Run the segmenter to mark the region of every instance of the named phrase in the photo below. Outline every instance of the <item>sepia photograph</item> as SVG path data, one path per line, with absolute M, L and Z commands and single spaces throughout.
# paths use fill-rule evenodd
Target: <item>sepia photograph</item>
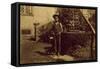
M 96 9 L 92 8 L 82 8 L 68 7 L 46 6 L 42 6 L 24 5 L 20 5 L 20 60 L 20 64 L 28 64 L 41 63 L 64 62 L 77 61 L 81 61 L 96 60 L 97 56 L 96 53 L 97 49 L 96 44 L 96 37 L 97 33 L 96 28 L 97 28 L 96 19 Z

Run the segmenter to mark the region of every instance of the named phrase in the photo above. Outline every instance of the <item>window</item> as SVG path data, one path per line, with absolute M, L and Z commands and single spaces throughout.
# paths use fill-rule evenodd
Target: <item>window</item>
M 20 15 L 27 16 L 33 16 L 32 11 L 32 6 L 21 6 L 20 9 Z

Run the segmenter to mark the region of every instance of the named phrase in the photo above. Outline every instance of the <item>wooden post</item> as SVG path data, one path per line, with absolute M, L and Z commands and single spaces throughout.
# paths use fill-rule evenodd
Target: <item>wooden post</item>
M 93 48 L 95 37 L 95 35 L 91 34 L 91 58 L 93 59 L 94 58 L 94 54 L 92 53 L 94 53 Z
M 36 35 L 37 28 L 37 25 L 39 25 L 39 23 L 35 23 L 33 24 L 34 26 L 34 38 L 36 42 L 37 33 Z

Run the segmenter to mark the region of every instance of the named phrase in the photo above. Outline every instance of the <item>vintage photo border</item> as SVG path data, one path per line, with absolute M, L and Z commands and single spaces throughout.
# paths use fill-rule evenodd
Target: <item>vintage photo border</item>
M 97 33 L 98 35 L 97 30 L 98 32 L 97 28 L 98 30 L 97 19 L 98 19 L 97 16 L 97 7 L 81 6 L 78 6 L 66 5 L 50 4 L 46 4 L 32 3 L 27 3 L 21 2 L 17 2 L 17 10 L 18 8 L 16 16 L 17 15 L 18 16 L 17 19 L 18 20 L 17 23 L 19 24 L 16 25 L 17 29 L 18 34 L 17 32 L 16 34 L 18 38 L 17 42 L 18 40 L 17 44 L 18 42 L 16 49 L 17 47 L 17 55 L 19 55 L 15 57 L 17 57 L 17 60 L 18 64 L 17 62 L 18 66 L 28 66 L 41 65 L 45 65 L 58 64 L 64 64 L 73 63 L 77 63 L 90 62 L 97 62 L 97 45 L 98 47 L 97 43 L 97 39 L 98 41 L 97 36 L 98 36 Z M 95 42 L 96 46 L 96 50 L 95 55 L 96 53 L 96 59 L 94 60 L 87 60 L 73 61 L 69 61 L 59 62 L 55 62 L 41 63 L 32 63 L 24 64 L 20 64 L 20 6 L 23 5 L 34 6 L 38 6 L 51 7 L 56 7 L 69 8 L 78 8 L 83 9 L 81 8 L 86 9 L 92 9 L 96 10 L 96 17 L 95 15 L 96 21 L 96 36 L 95 34 L 96 40 Z

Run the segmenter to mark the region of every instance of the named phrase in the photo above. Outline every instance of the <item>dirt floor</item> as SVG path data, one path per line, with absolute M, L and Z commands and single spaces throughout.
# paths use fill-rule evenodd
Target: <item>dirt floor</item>
M 85 47 L 78 46 L 78 48 L 76 50 L 72 51 L 72 48 L 68 48 L 70 49 L 66 52 L 70 52 L 62 56 L 60 54 L 58 58 L 55 54 L 54 56 L 52 55 L 45 55 L 40 53 L 45 53 L 46 52 L 46 48 L 51 47 L 51 44 L 41 42 L 37 42 L 32 40 L 30 40 L 30 36 L 26 36 L 24 35 L 22 36 L 21 34 L 21 38 L 20 41 L 21 39 L 20 48 L 20 64 L 35 63 L 40 63 L 53 62 L 57 62 L 57 57 L 58 59 L 61 58 L 63 62 L 64 61 L 71 61 L 82 60 L 87 59 L 88 61 L 91 56 L 90 53 L 90 47 L 89 46 Z

